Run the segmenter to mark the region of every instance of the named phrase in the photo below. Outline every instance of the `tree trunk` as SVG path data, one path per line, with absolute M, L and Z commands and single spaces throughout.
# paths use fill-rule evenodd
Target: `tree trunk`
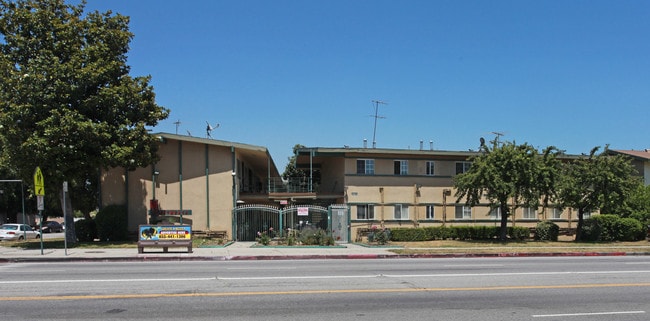
M 575 241 L 578 242 L 582 241 L 582 235 L 583 217 L 583 211 L 584 210 L 580 209 L 578 211 L 578 223 L 576 229 L 576 234 Z
M 65 235 L 66 241 L 68 245 L 72 244 L 76 244 L 76 237 L 74 221 L 72 206 L 71 200 L 68 192 L 61 191 L 60 195 L 60 199 L 63 213 L 64 213 L 65 225 Z
M 507 227 L 508 221 L 508 207 L 506 203 L 502 202 L 500 206 L 501 216 L 500 236 L 500 240 L 505 242 L 506 240 L 507 242 L 507 233 L 508 225 Z

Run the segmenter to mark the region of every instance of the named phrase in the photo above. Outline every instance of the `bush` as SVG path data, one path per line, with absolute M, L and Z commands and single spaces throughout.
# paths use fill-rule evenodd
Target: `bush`
M 620 218 L 616 224 L 617 240 L 622 241 L 636 241 L 643 240 L 646 236 L 644 226 L 641 222 L 633 218 Z
M 77 240 L 81 242 L 92 242 L 98 237 L 97 233 L 97 229 L 95 221 L 91 219 L 85 219 L 79 220 L 75 223 L 75 231 Z
M 592 242 L 599 241 L 601 233 L 601 227 L 598 221 L 591 219 L 587 219 L 583 221 L 581 235 L 582 241 Z
M 535 240 L 546 241 L 558 241 L 559 231 L 559 226 L 555 223 L 551 221 L 544 221 L 538 223 L 536 227 Z
M 603 241 L 607 242 L 616 241 L 636 241 L 644 239 L 645 235 L 643 224 L 636 219 L 632 218 L 622 218 L 618 216 L 609 214 L 602 214 L 600 215 L 595 215 L 588 219 L 584 220 L 582 231 L 582 237 L 584 241 Z
M 95 222 L 96 224 L 98 237 L 100 241 L 124 241 L 128 240 L 128 219 L 126 206 L 120 205 L 109 205 L 100 210 L 95 217 Z
M 530 238 L 530 229 L 526 227 L 508 227 L 508 234 L 512 240 L 524 240 Z

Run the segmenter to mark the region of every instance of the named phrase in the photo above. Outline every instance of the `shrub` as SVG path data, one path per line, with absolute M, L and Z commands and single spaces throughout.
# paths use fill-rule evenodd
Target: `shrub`
M 426 241 L 431 239 L 428 239 L 428 234 L 427 232 L 429 228 L 395 228 L 391 230 L 391 238 L 393 241 L 408 242 Z
M 128 240 L 128 219 L 126 206 L 122 205 L 109 205 L 100 210 L 95 217 L 95 222 L 96 224 L 98 237 L 100 241 L 124 241 Z
M 518 227 L 508 227 L 508 235 L 509 235 L 511 239 L 518 240 L 524 240 L 530 238 L 530 229 L 526 227 L 520 227 L 516 226 Z
M 643 224 L 636 219 L 632 218 L 622 218 L 616 215 L 604 214 L 596 215 L 584 221 L 582 229 L 582 236 L 584 241 L 604 241 L 608 242 L 615 241 L 635 241 L 642 240 L 645 236 L 645 232 Z
M 642 240 L 646 237 L 644 227 L 642 223 L 636 219 L 632 218 L 620 218 L 616 223 L 616 227 L 615 229 L 617 233 L 616 237 L 618 241 L 637 241 Z
M 559 226 L 555 223 L 551 221 L 544 221 L 538 223 L 536 227 L 535 240 L 546 241 L 558 241 L 559 231 Z
M 590 218 L 583 221 L 582 229 L 581 234 L 582 232 L 582 240 L 590 242 L 599 241 L 601 233 L 601 227 L 597 220 L 594 220 Z
M 98 237 L 97 232 L 97 228 L 94 220 L 90 219 L 85 219 L 79 220 L 75 223 L 75 231 L 77 240 L 81 242 L 91 242 Z

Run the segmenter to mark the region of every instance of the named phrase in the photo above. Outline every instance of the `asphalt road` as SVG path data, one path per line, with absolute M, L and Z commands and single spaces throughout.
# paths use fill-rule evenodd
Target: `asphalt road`
M 3 319 L 24 320 L 303 320 L 590 320 L 649 320 L 650 313 L 650 257 L 555 257 L 550 258 L 400 259 L 374 260 L 229 261 L 50 263 L 17 263 L 0 265 L 0 311 Z

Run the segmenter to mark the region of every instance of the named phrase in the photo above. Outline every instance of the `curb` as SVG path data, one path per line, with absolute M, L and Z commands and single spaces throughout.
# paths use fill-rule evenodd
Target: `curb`
M 271 255 L 249 256 L 242 255 L 230 256 L 180 256 L 176 255 L 164 256 L 160 255 L 150 256 L 145 254 L 136 256 L 112 257 L 28 257 L 0 258 L 0 263 L 10 263 L 67 262 L 109 262 L 176 261 L 259 261 L 282 260 L 325 260 L 346 259 L 350 260 L 361 259 L 414 259 L 447 258 L 497 258 L 501 257 L 505 258 L 510 257 L 583 257 L 606 256 L 650 256 L 650 252 L 553 252 L 549 253 L 478 253 L 474 254 L 470 253 L 448 254 L 351 254 L 329 255 Z

